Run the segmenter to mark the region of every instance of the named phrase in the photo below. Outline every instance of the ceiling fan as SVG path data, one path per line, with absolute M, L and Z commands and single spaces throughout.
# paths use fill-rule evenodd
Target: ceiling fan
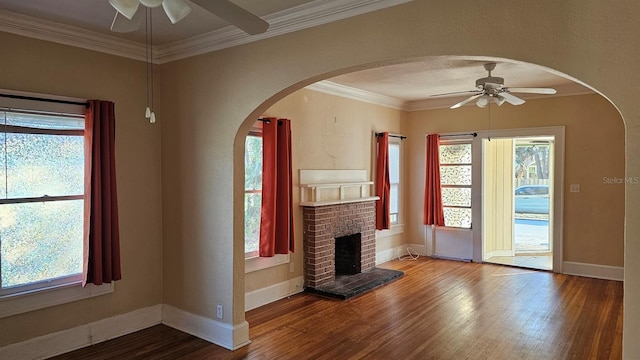
M 478 107 L 484 108 L 492 101 L 500 106 L 505 102 L 515 105 L 521 105 L 526 101 L 512 94 L 513 93 L 551 94 L 555 94 L 556 90 L 552 88 L 526 88 L 504 87 L 504 78 L 492 76 L 491 72 L 495 69 L 497 63 L 487 63 L 483 66 L 488 72 L 488 76 L 476 80 L 476 89 L 474 90 L 441 94 L 431 96 L 440 96 L 457 94 L 472 93 L 473 95 L 466 99 L 457 103 L 449 108 L 455 109 L 475 100 Z
M 191 9 L 186 0 L 109 0 L 109 3 L 116 9 L 116 13 L 110 29 L 115 32 L 131 32 L 136 30 L 140 27 L 146 11 L 138 11 L 140 5 L 150 8 L 162 7 L 173 25 L 180 21 L 190 13 Z M 269 24 L 257 16 L 228 0 L 191 0 L 190 2 L 214 14 L 251 35 L 263 33 L 268 29 Z

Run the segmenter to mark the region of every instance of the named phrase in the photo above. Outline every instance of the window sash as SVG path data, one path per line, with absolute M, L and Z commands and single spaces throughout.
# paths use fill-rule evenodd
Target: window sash
M 0 134 L 50 135 L 55 136 L 84 136 L 84 116 L 79 114 L 52 114 L 26 110 L 0 109 L 4 113 L 0 119 Z M 73 273 L 53 278 L 35 281 L 2 288 L 2 274 L 0 274 L 0 298 L 5 299 L 9 297 L 18 296 L 80 284 L 82 280 L 82 272 Z M 86 197 L 83 193 L 65 195 L 26 197 L 14 197 L 0 198 L 0 205 L 52 202 L 74 200 L 82 200 Z M 32 115 L 37 118 L 33 122 L 25 121 L 20 121 L 20 117 L 26 115 Z M 15 123 L 22 124 L 27 126 L 15 125 Z M 37 127 L 39 123 L 42 127 Z M 9 170 L 5 169 L 5 174 Z M 10 125 L 9 121 L 14 123 Z
M 470 213 L 472 210 L 472 177 L 471 177 L 468 184 L 449 184 L 441 183 L 441 189 L 469 189 L 469 193 L 468 206 L 458 205 L 443 205 L 443 210 L 446 209 L 467 209 Z M 457 167 L 458 168 L 468 168 L 472 169 L 472 162 L 447 162 L 443 163 L 440 163 L 440 169 Z M 440 146 L 462 145 L 469 145 L 469 151 L 472 152 L 471 146 L 473 142 L 466 140 L 461 141 L 459 140 L 452 140 L 450 141 L 444 141 L 440 143 Z M 444 225 L 447 227 L 467 229 L 471 228 L 472 224 L 469 221 L 469 226 L 460 226 Z M 445 210 L 445 223 L 447 223 L 448 217 L 446 216 L 449 212 Z M 473 161 L 471 153 L 467 155 L 472 158 L 470 159 Z
M 390 224 L 395 225 L 400 224 L 401 202 L 401 198 L 402 188 L 401 184 L 402 176 L 402 151 L 401 140 L 397 138 L 393 138 L 389 137 L 389 148 L 390 186 L 393 190 L 394 186 L 396 190 L 395 198 L 393 195 L 390 196 Z M 397 153 L 397 159 L 390 156 L 394 153 Z M 391 211 L 394 206 L 397 211 Z M 392 161 L 396 161 L 395 167 Z M 391 149 L 396 147 L 397 151 Z M 393 194 L 392 190 L 390 194 Z
M 32 197 L 14 198 L 0 199 L 0 205 L 5 204 L 29 203 L 38 202 L 49 202 L 56 201 L 75 200 L 84 199 L 85 195 L 75 195 L 55 196 L 51 196 L 45 195 L 41 197 Z
M 245 184 L 245 204 L 244 210 L 245 220 L 245 239 L 244 243 L 245 253 L 245 259 L 253 258 L 258 256 L 258 250 L 247 251 L 248 241 L 253 241 L 254 243 L 256 239 L 253 238 L 249 239 L 246 232 L 247 226 L 247 210 L 248 210 L 246 201 L 247 195 L 262 195 L 262 189 L 260 188 L 258 189 L 246 188 Z M 254 137 L 262 139 L 262 133 L 261 129 L 257 128 L 252 128 L 247 135 L 245 142 L 250 137 Z M 247 167 L 246 158 L 246 147 L 245 150 L 245 183 L 246 185 L 246 171 Z M 258 238 L 259 236 L 259 232 L 260 216 L 258 213 Z M 262 154 L 262 147 L 259 152 Z M 262 172 L 259 173 L 262 174 Z
M 70 285 L 81 284 L 82 280 L 82 273 L 77 273 L 55 278 L 38 281 L 4 288 L 0 288 L 0 297 L 26 294 L 46 290 L 50 290 Z

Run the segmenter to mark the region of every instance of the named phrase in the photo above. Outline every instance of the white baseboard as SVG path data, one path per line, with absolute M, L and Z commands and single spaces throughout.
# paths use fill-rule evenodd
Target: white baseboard
M 15 360 L 28 359 L 42 359 L 54 356 L 108 340 L 156 325 L 161 323 L 161 305 L 155 305 L 87 324 L 30 339 L 22 342 L 0 347 L 0 359 L 11 359 Z
M 246 345 L 250 342 L 249 337 L 248 324 L 245 320 L 242 324 L 235 326 L 198 315 L 179 309 L 169 305 L 162 304 L 162 323 L 166 325 L 186 333 L 193 335 L 230 350 L 234 350 Z
M 435 253 L 431 255 L 432 258 L 437 259 L 447 260 L 463 262 L 472 262 L 472 259 L 460 258 L 460 257 L 445 255 Z
M 620 281 L 624 281 L 624 267 L 619 267 L 602 265 L 573 262 L 565 262 L 563 264 L 563 272 L 564 274 L 581 276 L 595 278 Z
M 303 291 L 304 278 L 300 276 L 290 280 L 259 289 L 245 294 L 245 312 L 295 294 Z
M 378 265 L 398 258 L 398 253 L 401 256 L 407 255 L 407 248 L 411 249 L 412 254 L 417 254 L 421 256 L 426 256 L 426 246 L 418 244 L 405 244 L 403 245 L 377 252 L 376 253 L 376 260 L 375 264 Z

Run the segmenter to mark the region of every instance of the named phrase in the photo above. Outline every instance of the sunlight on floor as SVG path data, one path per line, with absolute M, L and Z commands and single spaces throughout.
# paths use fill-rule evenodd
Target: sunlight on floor
M 529 255 L 507 256 L 495 256 L 487 259 L 486 262 L 497 264 L 529 268 L 544 270 L 552 270 L 552 255 L 550 254 L 548 255 Z

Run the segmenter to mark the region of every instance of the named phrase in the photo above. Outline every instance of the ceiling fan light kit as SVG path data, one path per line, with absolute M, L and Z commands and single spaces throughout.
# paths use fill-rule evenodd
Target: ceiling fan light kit
M 483 95 L 476 101 L 476 105 L 481 108 L 487 107 L 485 106 L 490 103 L 489 102 L 488 96 L 484 95 Z
M 464 93 L 474 93 L 470 97 L 457 103 L 450 107 L 452 110 L 458 108 L 472 101 L 476 100 L 476 105 L 481 108 L 485 108 L 492 100 L 496 105 L 501 106 L 505 101 L 513 105 L 520 105 L 526 102 L 511 93 L 555 94 L 557 90 L 550 88 L 510 88 L 504 86 L 504 78 L 492 76 L 491 72 L 495 69 L 497 63 L 487 63 L 483 65 L 489 76 L 475 80 L 476 88 L 475 90 L 433 95 L 434 96 L 450 95 Z

